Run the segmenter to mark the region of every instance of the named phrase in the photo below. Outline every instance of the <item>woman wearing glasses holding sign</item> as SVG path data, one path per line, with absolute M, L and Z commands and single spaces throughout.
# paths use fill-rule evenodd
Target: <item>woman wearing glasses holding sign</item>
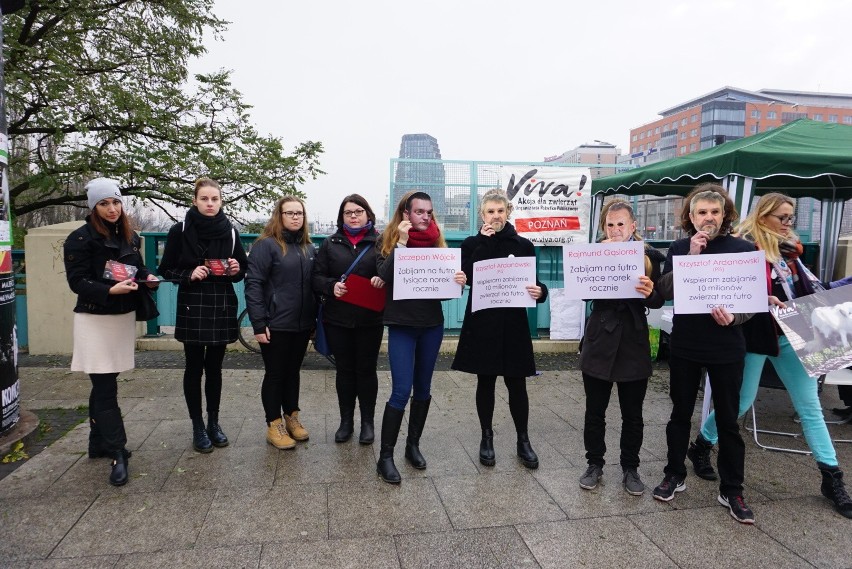
M 382 311 L 384 282 L 376 273 L 376 245 L 378 236 L 375 227 L 375 214 L 365 199 L 356 193 L 344 198 L 339 208 L 336 232 L 325 240 L 318 251 L 313 274 L 313 290 L 323 301 L 323 318 L 327 339 L 335 359 L 336 371 L 336 385 L 340 414 L 340 425 L 335 434 L 335 442 L 341 443 L 350 440 L 354 431 L 354 411 L 357 398 L 360 407 L 361 419 L 360 444 L 372 444 L 374 440 L 374 417 L 378 386 L 376 370 L 379 350 L 383 334 Z
M 158 271 L 164 278 L 178 282 L 175 339 L 184 344 L 185 362 L 183 390 L 193 430 L 192 440 L 193 448 L 200 453 L 211 453 L 214 447 L 225 447 L 230 443 L 219 425 L 219 410 L 222 386 L 222 365 L 227 344 L 235 342 L 238 334 L 237 313 L 238 302 L 232 283 L 243 280 L 247 263 L 246 254 L 236 231 L 222 210 L 222 197 L 219 183 L 209 178 L 199 178 L 195 184 L 192 206 L 187 212 L 184 221 L 176 224 L 170 229 Z M 206 398 L 207 422 L 205 427 L 202 412 L 201 376 L 205 377 L 204 393 Z
M 430 405 L 432 376 L 443 337 L 443 314 L 440 298 L 393 300 L 394 252 L 414 248 L 446 247 L 446 243 L 434 216 L 431 197 L 426 193 L 417 191 L 403 196 L 383 236 L 377 264 L 378 274 L 388 285 L 387 302 L 384 313 L 384 322 L 388 327 L 388 352 L 392 381 L 391 396 L 385 407 L 382 426 L 380 453 L 376 471 L 386 483 L 399 484 L 401 477 L 393 462 L 393 455 L 406 405 L 413 392 L 405 451 L 405 457 L 415 469 L 426 469 L 426 461 L 418 447 Z M 459 270 L 453 277 L 458 286 L 466 284 L 466 275 Z
M 139 281 L 154 289 L 159 282 L 144 265 L 140 251 L 140 238 L 132 229 L 123 207 L 122 197 L 117 181 L 98 177 L 86 185 L 88 205 L 92 210 L 84 225 L 70 234 L 64 242 L 64 261 L 67 280 L 71 289 L 77 296 L 73 327 L 73 351 L 71 370 L 87 373 L 92 383 L 89 401 L 90 432 L 88 453 L 90 458 L 111 457 L 112 465 L 109 483 L 116 486 L 125 485 L 128 479 L 128 460 L 132 453 L 125 448 L 127 438 L 117 398 L 117 377 L 120 372 L 133 369 L 136 337 L 136 315 Z M 118 274 L 126 277 L 116 282 Z
M 502 375 L 509 394 L 509 406 L 517 435 L 517 454 L 525 468 L 536 469 L 540 463 L 531 446 L 528 436 L 529 403 L 526 388 L 526 377 L 535 375 L 535 365 L 527 318 L 527 309 L 518 307 L 492 308 L 472 312 L 472 293 L 468 300 L 457 350 L 451 369 L 477 374 L 476 405 L 482 432 L 479 456 L 481 464 L 492 467 L 496 461 L 493 443 L 492 421 L 495 403 L 496 376 Z M 512 257 L 535 257 L 535 249 L 530 241 L 518 235 L 514 227 L 508 220 L 513 207 L 503 190 L 495 189 L 487 192 L 481 199 L 480 214 L 483 223 L 477 235 L 466 238 L 462 244 L 462 270 L 466 273 L 468 282 L 473 282 L 473 266 L 476 261 Z M 538 303 L 544 302 L 549 291 L 542 282 L 526 285 L 527 294 Z
M 826 425 L 819 397 L 817 379 L 809 376 L 787 338 L 769 313 L 756 313 L 743 327 L 747 351 L 739 402 L 739 416 L 743 416 L 755 400 L 765 362 L 769 359 L 790 396 L 793 405 L 800 418 L 804 435 L 822 476 L 821 493 L 830 500 L 841 515 L 852 519 L 852 500 L 847 493 L 832 441 Z M 741 237 L 754 243 L 758 249 L 765 252 L 767 264 L 767 284 L 770 294 L 782 302 L 812 294 L 820 290 L 849 284 L 849 278 L 829 283 L 820 283 L 800 261 L 803 247 L 793 229 L 795 221 L 795 202 L 787 196 L 779 193 L 770 193 L 761 197 L 755 207 L 737 229 Z M 694 443 L 690 444 L 687 455 L 693 463 L 697 476 L 709 480 L 716 480 L 716 474 L 711 464 L 710 451 L 719 438 L 714 412 L 710 413 Z
M 306 352 L 311 330 L 315 327 L 316 304 L 311 286 L 311 277 L 315 256 L 315 250 L 309 235 L 304 202 L 296 196 L 285 196 L 276 203 L 269 221 L 252 248 L 246 278 L 245 297 L 251 323 L 263 357 L 265 372 L 261 390 L 261 395 L 267 427 L 266 441 L 278 449 L 293 449 L 297 441 L 306 441 L 310 437 L 299 417 L 300 368 Z

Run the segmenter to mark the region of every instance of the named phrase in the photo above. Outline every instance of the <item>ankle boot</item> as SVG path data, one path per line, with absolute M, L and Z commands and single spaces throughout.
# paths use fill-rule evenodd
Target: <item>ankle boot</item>
M 377 472 L 384 482 L 398 485 L 401 481 L 401 477 L 394 463 L 393 457 L 394 451 L 404 414 L 404 411 L 396 409 L 386 404 L 384 412 L 381 433 L 381 442 L 379 458 L 377 465 Z
M 847 518 L 852 518 L 852 501 L 845 488 L 845 484 L 843 480 L 843 472 L 836 466 L 828 466 L 818 462 L 818 466 L 822 476 L 821 493 L 834 504 L 836 510 L 842 515 Z
M 517 448 L 517 454 L 524 466 L 530 469 L 537 469 L 539 465 L 538 457 L 533 450 L 529 441 L 528 434 L 527 432 L 518 433 Z
M 703 479 L 712 481 L 718 478 L 713 468 L 711 458 L 711 452 L 713 444 L 708 441 L 699 433 L 695 441 L 691 442 L 687 451 L 687 456 L 692 463 L 696 475 Z
M 495 453 L 493 445 L 493 430 L 489 428 L 490 429 L 483 429 L 479 452 L 479 457 L 480 463 L 486 466 L 494 466 L 496 463 Z
M 126 484 L 128 480 L 128 459 L 129 453 L 125 448 L 127 440 L 120 409 L 118 407 L 96 413 L 95 421 L 99 424 L 100 430 L 104 443 L 104 447 L 112 459 L 111 471 L 109 479 L 109 483 L 116 486 L 120 486 Z
M 428 413 L 429 407 L 431 402 L 431 398 L 424 401 L 412 400 L 411 404 L 409 421 L 408 434 L 406 442 L 405 456 L 413 467 L 419 469 L 425 469 L 427 465 L 426 460 L 421 453 L 419 447 L 419 443 Z
M 363 445 L 368 445 L 373 443 L 375 438 L 374 427 L 374 419 L 375 407 L 371 409 L 361 409 L 361 429 L 359 439 L 359 443 Z
M 220 448 L 229 446 L 229 441 L 228 439 L 222 430 L 218 422 L 218 413 L 208 412 L 208 420 L 206 428 L 206 432 L 213 446 Z
M 354 430 L 354 406 L 351 407 L 340 405 L 340 412 L 341 418 L 339 427 L 335 434 L 335 442 L 340 443 L 347 442 L 352 437 Z
M 209 453 L 213 451 L 213 445 L 207 433 L 204 423 L 202 419 L 192 419 L 193 427 L 193 437 L 192 441 L 193 447 L 197 452 L 204 453 Z

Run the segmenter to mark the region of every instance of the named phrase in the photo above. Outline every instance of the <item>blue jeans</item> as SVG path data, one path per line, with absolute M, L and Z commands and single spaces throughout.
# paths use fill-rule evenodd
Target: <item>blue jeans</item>
M 786 337 L 782 335 L 779 339 L 779 353 L 777 357 L 751 353 L 747 353 L 740 394 L 738 415 L 742 417 L 752 405 L 756 397 L 764 364 L 767 358 L 771 361 L 790 396 L 793 405 L 800 418 L 805 439 L 809 446 L 817 462 L 830 466 L 838 466 L 834 448 L 827 428 L 818 394 L 817 380 L 807 375 L 805 370 Z M 700 432 L 707 441 L 715 444 L 718 438 L 715 419 L 715 412 L 711 412 Z
M 430 398 L 432 376 L 443 337 L 443 324 L 432 327 L 388 326 L 388 355 L 392 378 L 392 391 L 388 404 L 395 409 L 404 410 L 413 389 L 413 398 L 422 402 Z

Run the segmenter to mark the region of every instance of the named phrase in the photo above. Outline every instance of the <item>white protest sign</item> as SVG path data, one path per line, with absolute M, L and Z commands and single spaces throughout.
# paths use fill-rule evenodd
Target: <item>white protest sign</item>
M 676 314 L 708 314 L 714 306 L 722 306 L 732 313 L 768 312 L 768 299 L 765 255 L 763 251 L 742 253 L 673 256 L 674 310 Z
M 396 248 L 394 262 L 393 299 L 444 299 L 461 297 L 462 287 L 454 281 L 455 273 L 461 270 L 461 256 L 460 249 L 438 248 Z
M 644 274 L 644 244 L 640 241 L 588 244 L 574 244 L 563 247 L 564 284 L 566 299 L 594 299 L 615 298 L 619 299 L 636 298 L 645 298 L 642 294 L 636 291 L 635 287 L 639 285 L 639 277 Z
M 536 302 L 529 294 L 525 287 L 529 285 L 536 285 L 536 257 L 510 257 L 475 262 L 473 267 L 472 300 L 472 312 L 484 309 L 502 307 L 530 307 L 535 306 Z

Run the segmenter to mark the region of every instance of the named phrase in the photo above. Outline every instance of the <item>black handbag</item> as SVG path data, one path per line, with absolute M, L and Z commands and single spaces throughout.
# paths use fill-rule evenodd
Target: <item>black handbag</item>
M 140 284 L 137 290 L 137 298 L 136 321 L 148 321 L 158 317 L 159 313 L 156 302 L 154 298 L 154 289 L 151 288 L 144 284 Z

